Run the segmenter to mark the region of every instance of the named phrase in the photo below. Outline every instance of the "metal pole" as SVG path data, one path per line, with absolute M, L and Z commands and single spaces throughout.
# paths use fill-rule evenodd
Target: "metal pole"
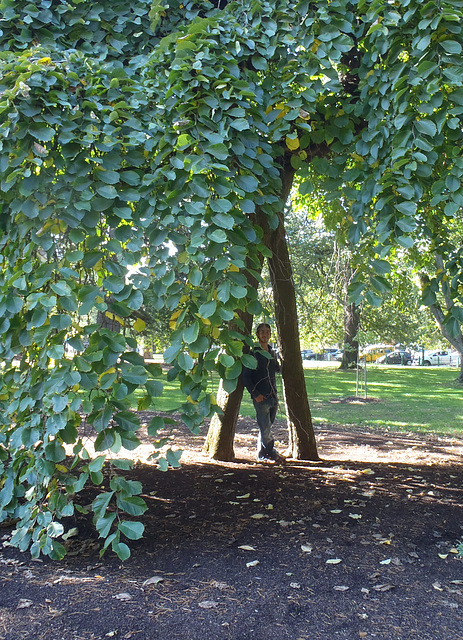
M 367 396 L 367 371 L 366 360 L 365 358 L 364 376 L 364 397 L 366 400 Z

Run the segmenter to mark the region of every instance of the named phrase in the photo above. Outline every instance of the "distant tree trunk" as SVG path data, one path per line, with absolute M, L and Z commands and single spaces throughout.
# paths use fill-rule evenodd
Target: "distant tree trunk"
M 350 264 L 349 258 L 344 269 L 344 347 L 342 361 L 339 369 L 348 369 L 357 366 L 359 348 L 358 337 L 357 339 L 360 322 L 360 308 L 354 303 L 349 303 L 348 298 L 348 289 L 352 276 L 352 270 Z
M 358 359 L 359 345 L 357 337 L 360 321 L 360 311 L 356 303 L 346 304 L 345 310 L 344 323 L 344 349 L 340 369 L 349 369 L 355 367 Z
M 450 343 L 459 354 L 460 358 L 460 371 L 459 375 L 455 381 L 463 385 L 463 336 L 460 330 L 457 336 L 452 336 L 447 329 L 445 325 L 445 315 L 440 305 L 437 302 L 429 306 L 430 310 L 441 333 L 446 340 Z M 447 309 L 450 310 L 453 304 L 453 303 L 446 286 L 444 282 L 443 289 L 444 297 Z M 428 276 L 421 272 L 420 277 L 422 287 L 428 286 L 430 281 Z M 444 269 L 444 264 L 441 256 L 436 256 L 435 258 L 437 267 L 440 269 Z

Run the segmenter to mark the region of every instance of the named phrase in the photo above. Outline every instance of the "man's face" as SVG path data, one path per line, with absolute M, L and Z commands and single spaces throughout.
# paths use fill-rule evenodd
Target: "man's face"
M 270 339 L 271 333 L 271 332 L 270 328 L 263 327 L 257 332 L 257 336 L 260 343 L 268 343 Z

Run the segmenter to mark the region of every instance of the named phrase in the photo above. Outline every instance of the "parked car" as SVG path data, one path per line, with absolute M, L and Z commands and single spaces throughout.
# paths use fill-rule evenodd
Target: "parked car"
M 412 356 L 409 352 L 401 350 L 396 350 L 377 358 L 376 363 L 381 364 L 395 364 L 406 365 L 411 364 Z
M 427 350 L 423 352 L 417 352 L 414 359 L 414 363 L 426 366 L 434 366 L 447 365 L 460 366 L 460 356 L 458 352 L 441 349 L 435 350 Z
M 342 349 L 338 349 L 338 350 L 331 354 L 331 359 L 333 359 L 337 361 L 342 361 L 344 351 Z
M 302 360 L 307 360 L 314 359 L 316 355 L 311 349 L 304 349 L 306 350 L 301 350 L 301 354 Z
M 317 359 L 322 360 L 327 360 L 329 361 L 335 359 L 333 355 L 339 351 L 336 347 L 332 347 L 330 348 L 323 348 L 321 353 L 319 354 Z
M 376 344 L 365 348 L 362 353 L 359 357 L 359 361 L 368 362 L 373 362 L 377 361 L 377 359 L 394 351 L 394 346 L 388 345 Z

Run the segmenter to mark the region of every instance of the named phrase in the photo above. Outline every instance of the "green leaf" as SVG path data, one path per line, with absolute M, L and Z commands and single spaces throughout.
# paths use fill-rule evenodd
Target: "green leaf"
M 176 358 L 182 349 L 182 345 L 179 343 L 175 343 L 166 349 L 166 350 L 163 355 L 164 359 L 164 361 L 168 364 L 172 363 Z
M 203 274 L 202 273 L 198 268 L 194 267 L 190 272 L 188 276 L 188 278 L 190 282 L 194 287 L 198 287 L 201 283 L 203 278 Z
M 250 125 L 247 119 L 243 118 L 240 118 L 233 120 L 230 122 L 230 126 L 235 129 L 239 131 L 250 129 Z
M 66 452 L 64 448 L 59 441 L 55 439 L 47 444 L 44 449 L 45 453 L 46 459 L 55 462 L 59 462 L 63 461 L 66 457 Z
M 178 355 L 177 361 L 181 369 L 185 371 L 189 371 L 193 368 L 194 364 L 194 362 L 190 355 L 183 352 Z
M 143 523 L 130 521 L 123 521 L 119 523 L 118 528 L 121 533 L 128 538 L 132 540 L 136 540 L 140 539 L 143 535 L 144 527 Z
M 179 461 L 181 456 L 183 452 L 182 450 L 173 451 L 172 449 L 168 449 L 166 452 L 166 459 L 169 465 L 174 468 L 180 468 L 181 466 L 180 461 Z
M 104 198 L 108 200 L 112 200 L 116 198 L 117 196 L 117 191 L 114 186 L 109 185 L 105 185 L 103 186 L 97 185 L 96 190 L 100 196 L 101 195 Z
M 165 425 L 164 418 L 163 418 L 159 416 L 155 416 L 150 422 L 147 428 L 148 435 L 152 437 L 158 437 L 158 432 L 163 429 Z
M 95 451 L 105 451 L 111 449 L 114 444 L 116 439 L 114 431 L 110 429 L 104 429 L 98 434 L 94 445 Z
M 121 376 L 124 381 L 130 384 L 139 385 L 144 385 L 147 379 L 147 373 L 144 367 L 140 366 L 136 366 L 128 367 L 123 365 L 121 368 Z
M 116 423 L 125 431 L 137 431 L 140 427 L 140 421 L 137 415 L 129 411 L 122 411 L 115 414 L 113 418 Z
M 217 226 L 218 226 L 224 229 L 232 229 L 234 226 L 234 219 L 232 216 L 228 216 L 221 213 L 219 213 L 211 217 L 213 221 Z
M 157 380 L 147 380 L 145 384 L 145 388 L 147 392 L 152 398 L 161 396 L 163 392 L 163 385 L 161 381 Z
M 221 143 L 217 143 L 219 144 L 214 144 L 210 145 L 205 148 L 206 152 L 211 153 L 213 156 L 222 161 L 227 159 L 229 155 L 229 151 L 225 145 Z
M 105 538 L 109 535 L 113 523 L 116 518 L 116 513 L 108 513 L 103 516 L 96 519 L 95 522 L 95 527 L 99 534 L 99 537 Z
M 22 203 L 21 208 L 22 213 L 28 218 L 31 219 L 36 218 L 39 214 L 39 209 L 37 201 L 29 199 Z
M 231 367 L 235 362 L 233 356 L 223 353 L 219 355 L 219 362 L 220 362 L 226 367 Z
M 94 459 L 88 464 L 88 468 L 90 472 L 94 472 L 101 471 L 105 462 L 107 456 L 103 455 Z
M 210 207 L 214 212 L 221 213 L 226 213 L 231 210 L 233 205 L 229 200 L 225 199 L 211 199 L 209 202 Z M 225 228 L 231 228 L 230 226 Z
M 245 354 L 241 357 L 241 361 L 244 367 L 253 370 L 257 369 L 257 361 L 255 357 L 251 355 L 247 354 Z
M 415 202 L 409 201 L 402 201 L 404 202 L 397 203 L 395 206 L 396 209 L 402 213 L 408 216 L 413 216 L 416 212 L 417 208 L 417 204 Z
M 117 501 L 117 506 L 124 511 L 130 515 L 135 516 L 139 516 L 143 515 L 148 508 L 145 501 L 141 497 L 137 496 L 118 496 Z
M 382 275 L 386 274 L 391 272 L 391 265 L 386 260 L 382 260 L 376 259 L 371 261 L 371 265 L 376 273 Z
M 118 173 L 116 171 L 112 171 L 98 170 L 96 174 L 97 178 L 106 184 L 111 185 L 117 184 L 120 178 Z
M 92 505 L 92 509 L 97 516 L 103 516 L 115 492 L 111 491 L 112 492 L 105 492 L 101 493 L 93 500 Z
M 57 295 L 62 296 L 68 296 L 72 293 L 71 289 L 66 281 L 59 281 L 51 283 L 51 288 Z
M 199 323 L 200 322 L 196 321 L 191 325 L 183 330 L 183 339 L 186 344 L 194 343 L 198 337 L 199 333 Z
M 257 180 L 254 176 L 250 175 L 239 175 L 235 177 L 235 181 L 238 187 L 246 192 L 250 193 L 254 193 L 258 188 L 259 184 Z
M 129 547 L 124 543 L 117 542 L 113 542 L 112 545 L 112 550 L 114 551 L 121 561 L 125 561 L 126 560 L 130 557 L 131 553 Z
M 428 119 L 421 120 L 417 120 L 415 123 L 416 128 L 423 134 L 431 137 L 435 136 L 437 132 L 437 128 L 436 124 L 432 121 Z
M 434 291 L 432 290 L 431 286 L 428 285 L 423 289 L 421 298 L 422 304 L 426 306 L 430 306 L 436 303 L 436 295 Z
M 211 241 L 218 244 L 222 244 L 227 242 L 227 236 L 225 232 L 221 229 L 216 229 L 207 233 L 208 236 Z
M 202 318 L 206 319 L 212 316 L 215 312 L 217 307 L 217 303 L 214 299 L 210 301 L 205 303 L 200 306 L 199 310 L 199 314 Z
M 460 43 L 454 40 L 445 40 L 439 42 L 440 46 L 448 53 L 457 55 L 461 54 L 462 50 L 462 47 Z

